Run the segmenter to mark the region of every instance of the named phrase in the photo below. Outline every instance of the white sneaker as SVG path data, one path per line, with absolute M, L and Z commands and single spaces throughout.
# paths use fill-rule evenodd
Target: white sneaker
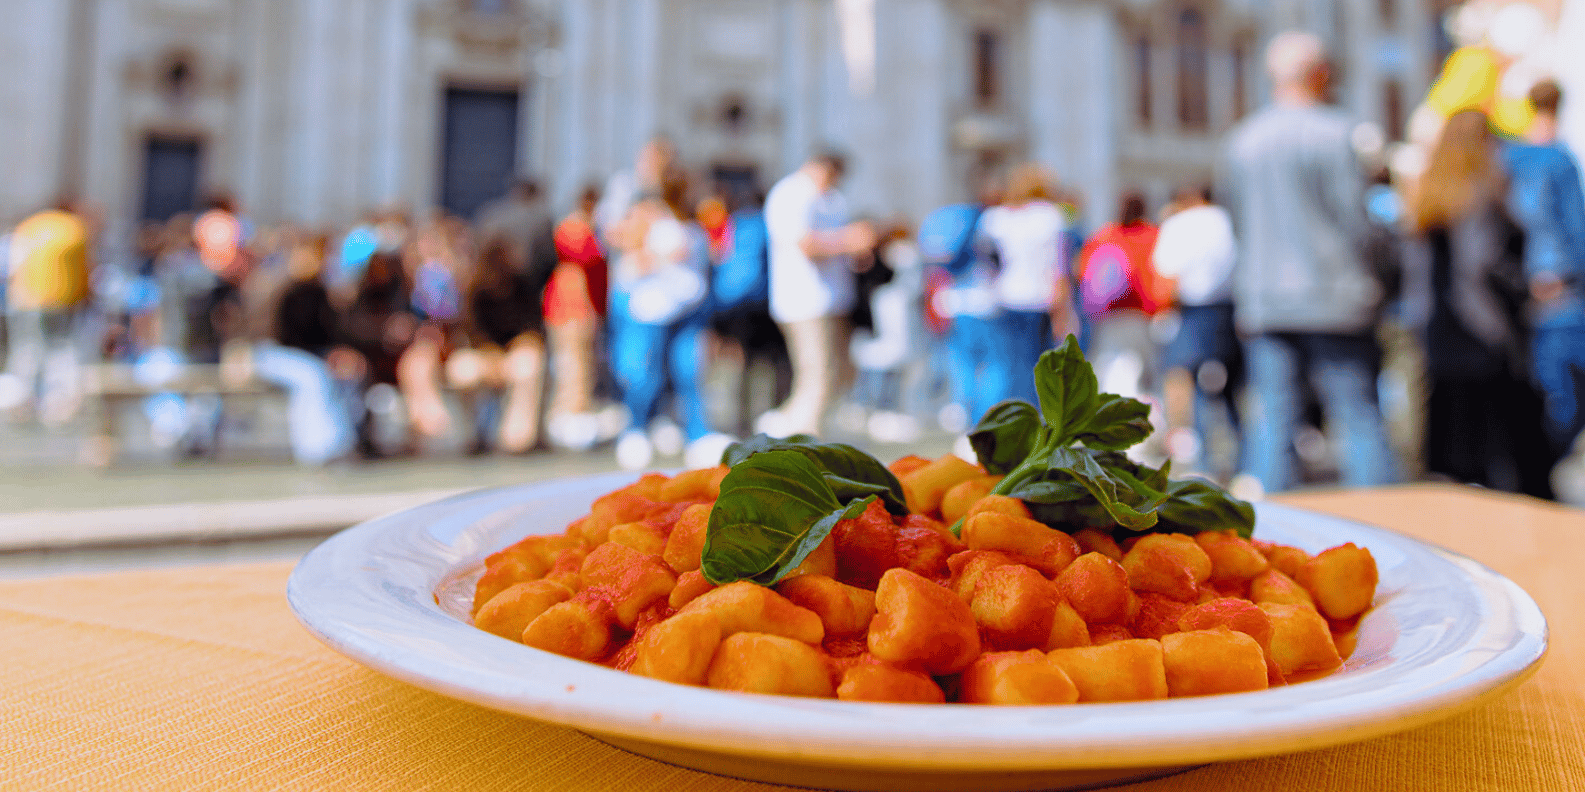
M 778 410 L 772 409 L 763 413 L 755 422 L 755 430 L 774 438 L 784 438 L 791 434 L 788 430 L 786 417 Z
M 711 433 L 692 441 L 687 445 L 684 456 L 685 466 L 690 469 L 714 467 L 720 464 L 722 456 L 728 446 L 735 442 L 734 437 L 721 433 Z
M 648 467 L 654 459 L 654 449 L 649 439 L 643 432 L 636 430 L 629 430 L 621 435 L 616 444 L 615 453 L 618 465 L 625 470 L 639 470 Z
M 651 425 L 649 432 L 649 440 L 653 444 L 655 452 L 663 456 L 672 457 L 679 455 L 684 450 L 685 437 L 679 426 L 668 418 L 658 418 Z
M 598 420 L 593 413 L 570 413 L 552 417 L 547 423 L 546 432 L 553 445 L 570 450 L 585 451 L 592 447 L 598 440 L 599 431 Z
M 968 415 L 965 407 L 956 403 L 948 403 L 939 410 L 937 418 L 939 426 L 945 431 L 954 434 L 964 433 L 968 427 Z
M 953 445 L 953 453 L 964 460 L 974 464 L 978 464 L 978 458 L 967 435 L 960 435 Z
M 865 432 L 869 414 L 865 407 L 853 402 L 842 402 L 833 412 L 833 422 L 840 431 L 847 434 L 857 435 Z
M 920 435 L 919 423 L 913 416 L 903 413 L 887 411 L 880 411 L 871 416 L 867 424 L 868 433 L 873 441 L 885 443 L 908 443 L 917 440 Z
M 1247 501 L 1258 501 L 1263 500 L 1265 493 L 1263 486 L 1257 477 L 1247 473 L 1240 473 L 1233 477 L 1227 490 L 1235 497 Z

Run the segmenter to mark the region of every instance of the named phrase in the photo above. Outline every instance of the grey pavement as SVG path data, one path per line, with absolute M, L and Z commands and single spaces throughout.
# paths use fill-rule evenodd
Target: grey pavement
M 617 470 L 611 450 L 604 448 L 586 452 L 546 452 L 520 456 L 464 457 L 453 445 L 419 456 L 310 469 L 287 462 L 280 443 L 270 444 L 268 431 L 228 443 L 218 461 L 179 460 L 138 448 L 108 468 L 93 468 L 78 462 L 86 433 L 82 425 L 54 429 L 0 424 L 0 577 L 24 577 L 164 565 L 296 558 L 335 531 L 368 519 L 469 490 Z M 860 438 L 846 438 L 888 460 L 907 453 L 941 454 L 950 448 L 951 437 L 939 433 L 909 446 L 877 445 Z M 657 466 L 677 466 L 682 462 L 660 458 Z

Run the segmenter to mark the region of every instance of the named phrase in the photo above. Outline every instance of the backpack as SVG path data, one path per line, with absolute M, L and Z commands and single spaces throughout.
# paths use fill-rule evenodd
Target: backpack
M 1107 242 L 1094 249 L 1085 263 L 1079 286 L 1081 308 L 1086 316 L 1094 318 L 1123 305 L 1135 291 L 1133 267 L 1125 251 L 1115 243 Z

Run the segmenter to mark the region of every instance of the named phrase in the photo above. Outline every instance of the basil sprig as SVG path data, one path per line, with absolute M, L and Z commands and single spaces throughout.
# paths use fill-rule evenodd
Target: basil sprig
M 701 574 L 716 586 L 744 579 L 770 587 L 798 565 L 826 538 L 839 520 L 857 518 L 877 496 L 873 494 L 844 501 L 836 494 L 816 463 L 796 449 L 780 449 L 757 452 L 738 461 L 722 481 L 720 493 L 710 514 L 701 561 Z
M 1203 530 L 1232 529 L 1247 537 L 1253 533 L 1253 508 L 1208 481 L 1169 481 L 1169 464 L 1157 469 L 1131 462 L 1120 452 L 1144 440 L 1151 432 L 1147 405 L 1127 397 L 1099 392 L 1098 379 L 1071 335 L 1060 348 L 1042 354 L 1034 373 L 1040 408 L 1014 401 L 1000 403 L 987 412 L 968 438 L 985 470 L 1005 476 L 991 492 L 1024 500 L 1038 520 L 1063 530 L 1091 527 L 1120 529 L 1126 532 L 1163 531 L 1194 533 Z M 961 521 L 952 530 L 961 532 Z

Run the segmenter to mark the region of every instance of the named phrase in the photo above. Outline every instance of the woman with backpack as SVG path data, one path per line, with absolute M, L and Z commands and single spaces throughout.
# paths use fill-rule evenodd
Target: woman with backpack
M 1087 354 L 1094 367 L 1102 391 L 1135 398 L 1151 392 L 1151 378 L 1155 368 L 1155 345 L 1150 335 L 1150 317 L 1168 305 L 1161 282 L 1152 269 L 1151 260 L 1159 229 L 1147 220 L 1144 198 L 1136 192 L 1124 196 L 1118 222 L 1102 228 L 1086 242 L 1080 254 L 1078 274 L 1081 309 L 1092 326 Z

